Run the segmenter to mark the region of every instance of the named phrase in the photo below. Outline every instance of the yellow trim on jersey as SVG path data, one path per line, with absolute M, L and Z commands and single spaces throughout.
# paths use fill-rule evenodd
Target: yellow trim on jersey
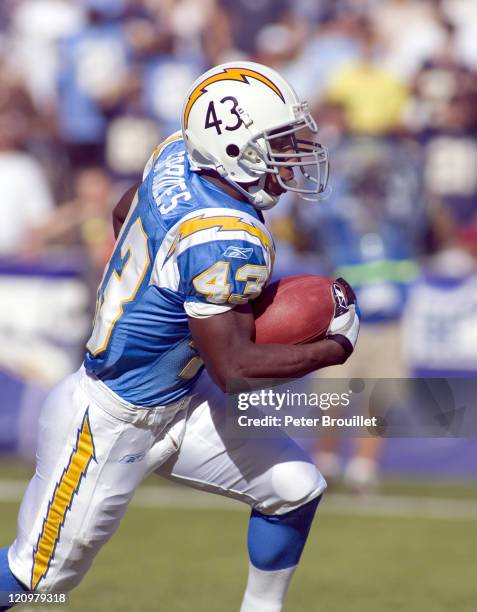
M 119 300 L 119 312 L 109 325 L 105 340 L 100 348 L 93 350 L 90 343 L 91 337 L 86 346 L 94 357 L 107 349 L 111 335 L 116 324 L 124 313 L 124 304 L 129 303 L 133 301 L 143 281 L 151 263 L 148 247 L 148 236 L 143 226 L 141 218 L 139 216 L 127 231 L 130 233 L 137 223 L 144 239 L 146 259 L 137 282 L 131 294 L 123 299 Z M 122 260 L 127 259 L 120 273 L 114 269 L 112 274 L 103 292 L 103 296 L 113 275 L 119 283 L 123 280 L 126 271 L 130 262 L 132 261 L 134 252 L 132 245 L 127 246 L 127 240 L 122 244 L 121 253 Z M 99 316 L 99 312 L 102 306 L 102 304 L 97 307 L 97 312 L 95 315 L 95 325 Z M 128 247 L 124 251 L 124 246 Z M 111 257 L 114 257 L 115 251 Z
M 81 427 L 78 431 L 78 435 L 76 445 L 70 457 L 68 464 L 54 490 L 37 544 L 33 553 L 33 565 L 31 583 L 31 588 L 35 590 L 41 579 L 45 577 L 52 561 L 64 522 L 67 513 L 70 509 L 75 495 L 78 491 L 83 478 L 85 477 L 91 461 L 95 458 L 94 444 L 89 421 L 89 415 L 88 410 L 84 417 Z
M 192 282 L 196 291 L 207 297 L 210 302 L 217 304 L 221 304 L 227 301 L 230 294 L 230 289 L 231 285 L 228 281 L 230 265 L 230 262 L 219 261 L 194 278 Z
M 183 380 L 189 380 L 193 378 L 198 373 L 200 369 L 204 364 L 203 360 L 198 353 L 192 357 L 183 368 L 179 374 L 178 377 Z M 197 352 L 197 346 L 192 339 L 188 344 L 191 349 Z
M 196 86 L 190 95 L 184 111 L 184 130 L 188 127 L 189 116 L 193 106 L 198 99 L 205 93 L 207 87 L 216 82 L 229 80 L 234 81 L 239 81 L 248 84 L 247 77 L 251 77 L 263 83 L 273 91 L 285 102 L 284 96 L 276 84 L 264 75 L 254 70 L 247 68 L 226 68 L 223 72 L 210 76 Z
M 259 239 L 262 246 L 270 252 L 273 258 L 273 243 L 268 233 L 253 224 L 249 223 L 238 217 L 228 216 L 214 216 L 208 217 L 200 216 L 188 220 L 183 223 L 178 230 L 178 234 L 171 247 L 167 255 L 168 258 L 175 250 L 180 241 L 194 233 L 204 230 L 216 227 L 223 231 L 244 231 L 250 235 Z
M 238 281 L 247 282 L 243 291 L 243 295 L 248 297 L 246 299 L 252 299 L 260 295 L 263 286 L 268 279 L 269 275 L 267 266 L 251 264 L 246 264 L 237 270 L 235 278 Z M 253 281 L 248 279 L 254 279 Z
M 158 145 L 153 154 L 153 161 L 155 162 L 164 148 L 165 148 L 165 146 L 182 138 L 182 133 L 181 131 L 177 131 L 172 134 Z

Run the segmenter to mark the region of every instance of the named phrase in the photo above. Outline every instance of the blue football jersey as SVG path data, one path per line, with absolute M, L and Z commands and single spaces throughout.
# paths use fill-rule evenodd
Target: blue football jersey
M 235 199 L 190 169 L 183 141 L 179 133 L 172 136 L 159 146 L 146 167 L 142 183 L 134 199 L 99 287 L 92 335 L 87 344 L 87 352 L 84 363 L 87 372 L 104 382 L 113 392 L 132 404 L 148 407 L 167 405 L 188 394 L 201 372 L 203 365 L 192 341 L 188 326 L 188 317 L 205 317 L 221 313 L 257 297 L 271 276 L 274 257 L 274 244 L 270 234 L 251 205 Z

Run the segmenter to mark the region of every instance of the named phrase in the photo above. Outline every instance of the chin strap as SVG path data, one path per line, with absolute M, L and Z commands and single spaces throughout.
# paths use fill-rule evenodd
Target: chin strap
M 272 208 L 278 201 L 278 196 L 273 196 L 259 187 L 255 187 L 253 186 L 249 189 L 248 196 L 252 204 L 258 208 L 262 210 L 266 210 Z M 253 190 L 256 189 L 256 191 Z
M 258 183 L 244 187 L 240 184 L 230 179 L 228 175 L 225 173 L 220 175 L 230 184 L 249 200 L 252 205 L 261 210 L 266 210 L 271 208 L 277 204 L 279 196 L 273 196 L 266 191 L 265 192 L 264 186 L 266 179 L 266 174 L 262 175 L 259 180 Z

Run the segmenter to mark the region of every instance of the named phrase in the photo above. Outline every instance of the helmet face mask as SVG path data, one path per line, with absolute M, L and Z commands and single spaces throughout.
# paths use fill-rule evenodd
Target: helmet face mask
M 279 186 L 279 192 L 290 191 L 307 200 L 316 201 L 325 198 L 328 178 L 328 156 L 326 148 L 308 137 L 319 131 L 309 112 L 307 103 L 300 101 L 291 86 L 272 69 L 250 62 L 238 62 L 218 66 L 204 74 L 194 83 L 185 102 L 182 123 L 184 140 L 192 170 L 199 171 L 205 169 L 213 170 L 258 208 L 265 209 L 275 205 L 279 196 L 266 186 L 272 182 Z M 284 178 L 295 169 L 300 170 L 299 175 L 292 180 Z
M 329 176 L 329 165 L 327 149 L 316 141 L 298 137 L 302 132 L 316 134 L 318 129 L 310 114 L 305 114 L 303 118 L 294 123 L 267 129 L 250 139 L 240 153 L 237 159 L 237 163 L 250 172 L 265 173 L 275 175 L 278 183 L 283 190 L 296 193 L 304 199 L 311 201 L 318 201 L 327 196 L 326 190 Z M 301 174 L 297 181 L 285 181 L 280 173 L 280 168 L 299 169 Z M 254 163 L 253 159 L 259 159 L 260 163 Z

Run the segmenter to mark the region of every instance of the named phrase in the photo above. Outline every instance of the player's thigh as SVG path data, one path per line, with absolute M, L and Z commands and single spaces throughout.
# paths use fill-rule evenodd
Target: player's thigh
M 263 513 L 278 514 L 287 512 L 318 496 L 326 488 L 326 483 L 307 453 L 283 432 L 279 431 L 273 437 L 259 438 L 247 434 L 237 438 L 227 426 L 225 395 L 204 375 L 199 388 L 200 394 L 191 410 L 180 449 L 171 459 L 157 469 L 158 474 L 194 487 L 242 500 Z
M 17 537 L 9 552 L 10 565 L 17 578 L 31 588 L 42 590 L 70 590 L 81 580 L 101 546 L 115 531 L 137 486 L 144 476 L 144 462 L 130 463 L 123 460 L 135 452 L 147 450 L 152 444 L 151 433 L 141 430 L 108 414 L 86 396 L 80 387 L 78 375 L 73 375 L 58 385 L 47 398 L 40 419 L 37 455 L 37 468 L 24 496 L 19 514 Z

